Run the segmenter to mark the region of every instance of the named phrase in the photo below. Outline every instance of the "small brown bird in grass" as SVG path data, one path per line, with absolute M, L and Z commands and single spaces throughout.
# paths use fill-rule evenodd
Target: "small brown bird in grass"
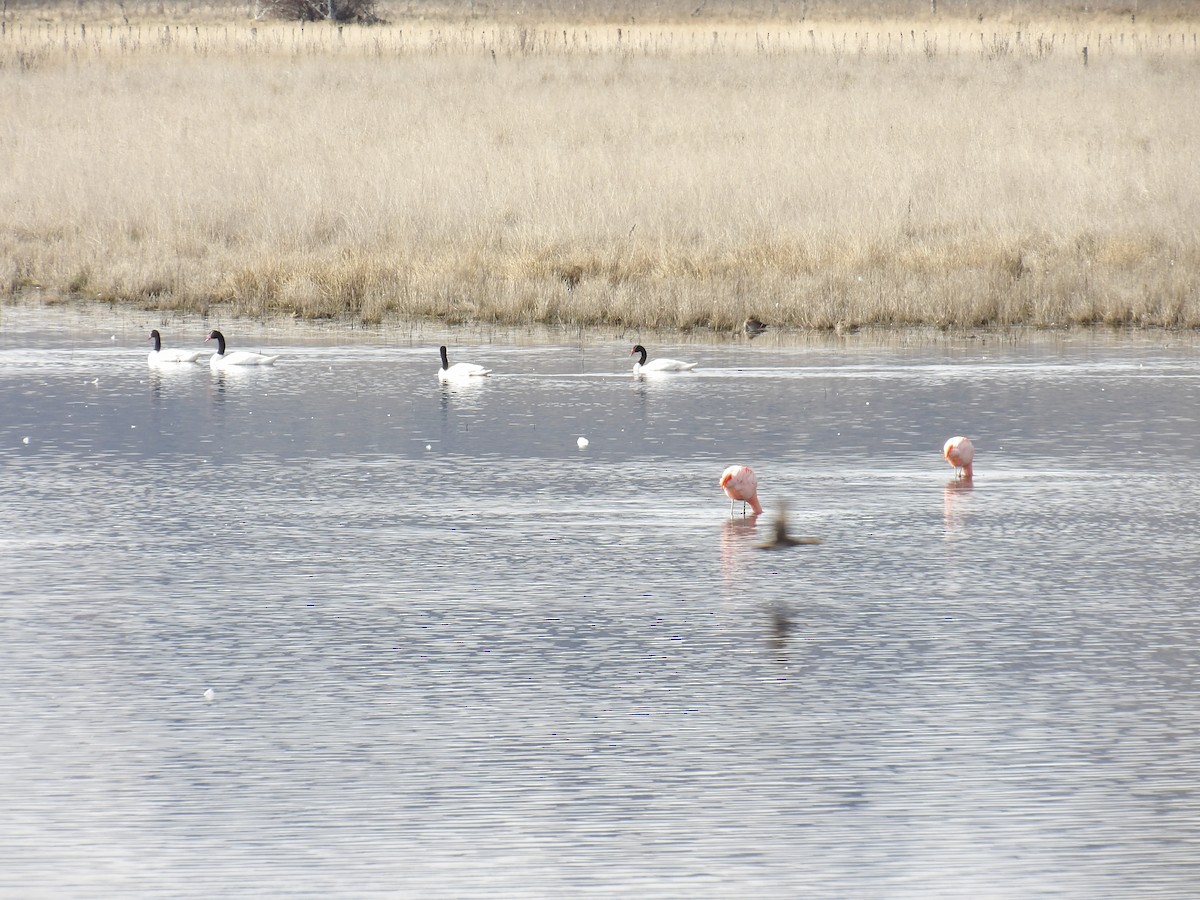
M 743 331 L 748 338 L 752 339 L 764 333 L 769 326 L 756 318 L 750 317 L 745 320 L 743 324 Z

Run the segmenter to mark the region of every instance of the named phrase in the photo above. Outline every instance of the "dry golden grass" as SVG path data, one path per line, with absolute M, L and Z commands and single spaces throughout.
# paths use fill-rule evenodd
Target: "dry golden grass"
M 1118 22 L 1194 22 L 1197 14 L 1193 0 L 469 0 L 378 0 L 376 8 L 385 21 L 415 23 L 519 23 L 532 26 L 564 21 L 577 25 L 690 24 L 701 26 L 736 23 L 807 25 L 813 23 L 896 20 L 923 27 L 948 20 L 969 21 L 991 26 L 1053 20 L 1106 27 Z M 226 23 L 269 18 L 270 0 L 212 0 L 202 3 L 185 0 L 6 0 L 3 16 L 9 21 L 144 25 Z
M 731 330 L 748 315 L 787 326 L 1081 324 L 1200 327 L 1200 50 L 1193 24 L 1149 21 L 1139 18 L 1070 25 L 1058 20 L 993 29 L 974 21 L 590 25 L 399 21 L 372 28 L 256 23 L 143 25 L 10 17 L 0 38 L 0 153 L 10 173 L 0 183 L 0 293 L 87 297 L 182 310 L 224 304 L 232 314 L 439 318 L 449 322 L 558 323 Z

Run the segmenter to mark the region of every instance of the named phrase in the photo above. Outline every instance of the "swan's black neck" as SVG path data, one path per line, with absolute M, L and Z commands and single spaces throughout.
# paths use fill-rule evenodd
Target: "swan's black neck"
M 223 356 L 225 353 L 226 343 L 222 333 L 215 330 L 210 333 L 209 338 L 214 339 L 218 342 L 218 355 Z
M 636 345 L 631 352 L 640 354 L 639 365 L 645 365 L 647 360 L 647 350 L 641 345 Z
M 161 338 L 160 333 L 156 330 L 152 330 L 149 337 L 153 342 L 153 349 L 156 353 L 161 350 Z
M 440 352 L 441 362 L 443 370 L 448 370 L 449 368 L 447 349 L 444 345 L 439 348 Z

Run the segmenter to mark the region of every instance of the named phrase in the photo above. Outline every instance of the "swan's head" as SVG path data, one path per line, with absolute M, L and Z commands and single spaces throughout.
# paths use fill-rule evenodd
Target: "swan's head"
M 223 342 L 224 340 L 223 334 L 219 331 L 215 330 L 211 330 L 204 340 L 206 342 L 210 340 L 215 340 L 219 342 Z
M 445 370 L 449 368 L 447 348 L 445 345 L 439 347 L 442 369 Z
M 637 354 L 641 356 L 638 362 L 639 365 L 645 365 L 647 358 L 647 351 L 641 344 L 634 346 L 630 354 L 631 356 Z
M 157 340 L 161 340 L 161 336 L 158 330 L 154 329 L 149 332 L 148 340 L 153 341 Z

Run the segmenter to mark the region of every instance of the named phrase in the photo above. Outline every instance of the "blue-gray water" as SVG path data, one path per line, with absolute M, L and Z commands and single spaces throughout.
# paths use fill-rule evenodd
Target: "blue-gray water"
M 0 310 L 0 894 L 7 896 L 424 896 L 867 897 L 1194 896 L 1200 888 L 1200 615 L 1197 611 L 1200 369 L 1193 341 L 1075 337 L 790 345 L 777 339 L 650 346 L 651 353 L 700 361 L 695 373 L 638 382 L 628 375 L 630 340 L 349 332 L 222 323 L 232 347 L 282 353 L 274 369 L 215 376 L 204 363 L 165 373 L 146 367 L 144 332 L 160 326 L 167 346 L 200 348 L 205 328 L 126 312 L 115 324 L 20 308 Z M 716 480 L 735 461 L 756 467 L 767 512 L 755 525 L 730 513 Z M 780 500 L 790 503 L 792 529 L 825 542 L 773 553 L 756 549 Z M 453 360 L 486 363 L 496 374 L 475 386 L 440 386 L 436 344 L 447 337 Z M 977 443 L 974 485 L 957 486 L 939 448 L 954 433 Z

